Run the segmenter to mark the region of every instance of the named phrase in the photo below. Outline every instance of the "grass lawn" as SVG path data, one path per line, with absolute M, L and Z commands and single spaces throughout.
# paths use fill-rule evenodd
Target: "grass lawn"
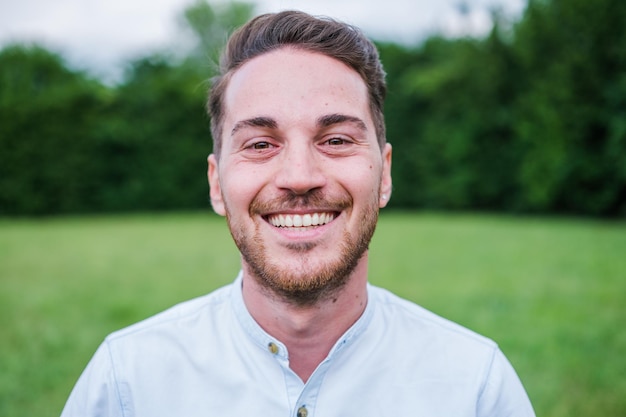
M 497 341 L 516 368 L 532 399 L 538 416 L 600 415 L 606 417 L 626 416 L 626 223 L 567 219 L 520 218 L 491 215 L 456 215 L 385 212 L 381 217 L 370 255 L 370 280 Z M 232 281 L 238 270 L 239 257 L 222 218 L 206 213 L 179 213 L 173 214 L 58 218 L 34 220 L 0 219 L 0 315 L 3 324 L 0 339 L 0 417 L 58 416 L 73 384 L 100 342 L 108 333 Z

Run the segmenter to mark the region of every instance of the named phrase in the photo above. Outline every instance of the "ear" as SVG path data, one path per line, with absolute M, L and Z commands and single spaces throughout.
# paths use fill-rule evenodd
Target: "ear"
M 216 155 L 212 154 L 207 157 L 208 167 L 208 171 L 207 175 L 210 188 L 210 197 L 212 206 L 214 211 L 218 214 L 224 216 L 226 212 L 220 184 L 219 175 L 218 164 L 215 156 Z
M 392 152 L 392 148 L 389 143 L 385 143 L 382 153 L 383 164 L 382 171 L 382 175 L 380 187 L 380 194 L 379 207 L 382 208 L 386 206 L 391 196 L 392 186 L 391 170 Z

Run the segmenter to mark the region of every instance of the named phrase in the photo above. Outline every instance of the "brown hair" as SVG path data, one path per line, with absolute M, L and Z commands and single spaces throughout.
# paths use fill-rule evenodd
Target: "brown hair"
M 224 49 L 220 62 L 220 73 L 212 81 L 207 107 L 211 121 L 211 131 L 213 138 L 213 152 L 219 160 L 221 148 L 224 111 L 223 96 L 229 82 L 231 74 L 247 61 L 262 54 L 287 46 L 324 54 L 340 61 L 356 71 L 363 79 L 368 88 L 371 115 L 375 125 L 376 133 L 381 150 L 386 141 L 383 108 L 386 93 L 385 74 L 376 47 L 358 28 L 329 18 L 318 18 L 299 11 L 286 11 L 278 13 L 261 15 L 253 19 L 233 33 Z

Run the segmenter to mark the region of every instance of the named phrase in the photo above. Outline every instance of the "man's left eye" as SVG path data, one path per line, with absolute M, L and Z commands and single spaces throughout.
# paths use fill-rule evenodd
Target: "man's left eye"
M 345 139 L 341 138 L 331 138 L 326 141 L 327 144 L 333 146 L 337 146 L 346 144 L 347 142 Z

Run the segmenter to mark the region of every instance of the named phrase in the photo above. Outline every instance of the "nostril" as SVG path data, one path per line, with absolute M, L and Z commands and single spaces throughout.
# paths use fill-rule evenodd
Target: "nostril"
M 321 173 L 299 168 L 296 168 L 292 170 L 285 170 L 275 176 L 275 182 L 278 188 L 286 189 L 297 195 L 302 195 L 324 186 L 326 182 L 325 177 Z

